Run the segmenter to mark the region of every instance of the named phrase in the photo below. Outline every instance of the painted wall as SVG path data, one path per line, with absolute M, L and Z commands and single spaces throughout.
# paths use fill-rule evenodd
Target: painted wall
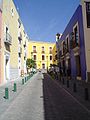
M 53 55 L 52 53 L 53 58 L 53 62 L 52 63 L 56 65 L 57 65 L 57 60 L 55 56 L 57 55 L 56 44 L 55 44 L 53 48 Z
M 86 10 L 86 2 L 90 2 L 90 0 L 81 0 L 82 9 L 83 13 L 82 11 L 83 15 L 83 22 L 84 26 L 83 24 L 84 28 L 84 34 L 85 42 L 85 46 L 86 60 L 86 64 L 87 68 L 86 66 L 87 80 L 89 80 L 90 82 L 90 28 L 87 28 L 87 23 Z
M 6 50 L 5 44 L 4 43 L 4 48 L 3 53 L 4 55 L 9 54 L 10 64 L 10 68 L 9 66 L 10 70 L 10 75 L 9 79 L 12 79 L 10 80 L 17 78 L 18 76 L 18 19 L 19 17 L 17 11 L 13 2 L 13 0 L 8 0 L 10 1 L 3 0 L 3 38 L 5 38 L 5 32 L 6 26 L 7 26 L 9 30 L 9 34 L 10 34 L 12 38 L 12 42 L 10 46 L 9 44 L 9 49 L 11 50 Z M 5 72 L 5 63 L 4 65 L 4 74 Z M 5 74 L 4 77 L 6 76 Z
M 2 81 L 2 61 L 3 63 L 2 58 L 2 52 L 1 54 L 2 49 L 1 42 L 2 42 L 2 38 L 1 34 L 2 30 L 2 11 L 0 9 L 0 85 Z
M 80 54 L 81 69 L 81 76 L 84 81 L 86 78 L 86 65 L 85 52 L 84 37 L 83 24 L 82 11 L 82 7 L 83 6 L 79 5 L 71 19 L 66 28 L 63 34 L 62 35 L 61 40 L 65 40 L 67 35 L 70 35 L 71 32 L 73 32 L 73 28 L 76 23 L 78 23 L 79 30 L 79 34 L 80 48 L 79 52 Z M 74 51 L 72 50 L 70 50 L 71 65 L 71 74 L 74 78 L 75 77 L 77 73 L 76 70 L 76 65 Z
M 2 5 L 3 9 L 2 20 L 3 18 L 2 25 L 2 40 L 3 38 L 2 47 L 2 62 L 3 60 L 2 67 L 2 77 L 3 83 L 9 82 L 7 81 L 9 80 L 16 80 L 19 76 L 20 78 L 19 73 L 19 57 L 18 52 L 19 46 L 18 42 L 19 43 L 18 37 L 19 25 L 18 21 L 19 17 L 19 15 L 14 4 L 13 0 L 3 0 L 3 4 Z M 21 68 L 24 69 L 25 64 L 26 60 L 24 60 L 24 46 L 23 46 L 25 41 L 26 41 L 24 33 L 25 29 L 24 31 L 24 27 L 21 21 L 22 26 L 21 24 L 22 28 L 21 26 L 22 37 L 22 41 L 21 46 L 22 50 L 21 63 Z M 11 45 L 6 45 L 4 41 L 5 37 L 6 29 L 6 27 L 8 27 L 10 36 L 12 37 L 12 40 Z M 7 70 L 7 75 L 8 79 L 6 79 L 6 75 L 5 71 Z M 8 63 L 6 67 L 6 59 L 8 59 Z
M 30 41 L 28 43 L 28 51 L 27 58 L 31 58 L 31 52 L 33 52 L 33 46 L 36 46 L 36 53 L 34 53 L 32 54 L 37 56 L 36 62 L 37 66 L 37 69 L 42 69 L 42 65 L 44 62 L 45 66 L 45 68 L 46 70 L 48 65 L 48 69 L 51 63 L 52 65 L 52 60 L 50 60 L 50 54 L 51 56 L 53 55 L 49 53 L 49 47 L 52 47 L 53 50 L 53 48 L 55 44 L 55 43 L 42 42 Z M 42 53 L 42 46 L 44 46 L 44 49 L 45 53 Z M 42 60 L 42 55 L 45 55 L 45 60 Z M 47 57 L 48 55 L 48 59 Z

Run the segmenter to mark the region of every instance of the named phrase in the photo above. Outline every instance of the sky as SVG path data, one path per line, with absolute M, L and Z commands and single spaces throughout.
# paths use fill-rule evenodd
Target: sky
M 22 21 L 25 28 L 25 30 L 28 35 L 30 39 L 31 40 L 38 41 L 51 42 L 55 42 L 55 37 L 56 33 L 63 33 L 70 19 L 74 13 L 80 2 L 80 0 L 14 0 L 17 9 L 18 9 L 20 17 Z

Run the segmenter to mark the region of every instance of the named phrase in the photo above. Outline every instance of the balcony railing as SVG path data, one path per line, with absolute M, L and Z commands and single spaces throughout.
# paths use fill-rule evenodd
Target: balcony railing
M 19 46 L 18 53 L 22 53 L 22 48 L 20 47 Z
M 75 49 L 73 48 L 79 47 L 79 43 L 76 43 L 75 40 L 71 40 L 70 43 L 70 49 Z
M 8 33 L 6 33 L 4 37 L 4 42 L 10 45 L 12 44 L 12 38 L 10 34 Z
M 37 53 L 36 50 L 33 50 L 33 53 Z
M 75 34 L 72 32 L 70 35 L 70 49 L 75 49 L 73 48 L 79 47 L 79 42 L 78 44 L 79 38 L 77 35 L 75 38 Z
M 22 40 L 22 36 L 21 31 L 18 36 L 18 39 L 21 40 Z
M 42 54 L 46 53 L 44 52 L 46 51 L 42 51 Z
M 49 54 L 52 54 L 52 51 L 49 51 Z

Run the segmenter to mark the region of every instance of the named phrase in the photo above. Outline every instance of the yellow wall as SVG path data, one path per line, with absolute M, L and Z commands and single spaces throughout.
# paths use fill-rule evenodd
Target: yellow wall
M 57 53 L 56 48 L 56 43 L 53 48 L 53 64 L 57 65 L 57 61 L 56 57 Z
M 11 35 L 12 39 L 12 45 L 10 47 L 10 63 L 11 67 L 17 68 L 18 66 L 18 19 L 19 17 L 15 7 L 12 0 L 3 0 L 3 29 L 4 29 L 3 33 L 4 31 L 3 36 L 5 33 L 5 26 L 8 26 L 10 35 Z M 13 11 L 14 15 L 12 16 L 11 8 L 12 10 L 13 8 Z
M 14 4 L 13 0 L 3 0 L 3 5 L 2 20 L 2 39 L 4 40 L 5 39 L 6 27 L 7 26 L 9 30 L 9 33 L 12 38 L 12 42 L 11 45 L 7 45 L 3 42 L 5 41 L 2 42 L 3 49 L 2 50 L 2 58 L 3 62 L 2 65 L 3 67 L 2 71 L 3 69 L 2 75 L 3 73 L 3 78 L 1 78 L 5 81 L 6 80 L 5 75 L 5 59 L 4 57 L 6 53 L 10 55 L 10 79 L 14 79 L 13 78 L 17 77 L 15 78 L 19 77 L 18 70 L 19 72 L 19 57 L 18 53 L 19 49 L 19 40 L 18 38 L 19 34 L 18 36 L 19 32 L 19 24 L 18 20 L 20 17 L 18 13 Z M 24 35 L 24 27 L 21 21 L 21 27 L 20 29 L 22 36 L 21 49 L 22 47 L 21 62 L 21 69 L 25 70 L 24 69 L 25 62 L 24 57 L 24 46 L 23 46 L 25 42 L 28 39 L 25 39 L 25 36 L 26 32 Z M 12 76 L 11 72 L 12 73 L 14 74 L 15 73 L 16 75 L 13 75 L 14 77 L 12 78 Z M 8 50 L 5 48 L 8 46 Z
M 49 47 L 52 47 L 53 50 L 53 48 L 55 44 L 56 43 L 43 42 L 29 41 L 28 44 L 28 53 L 27 58 L 31 58 L 31 52 L 33 52 L 33 46 L 36 46 L 36 53 L 34 53 L 32 54 L 37 56 L 36 62 L 37 66 L 37 69 L 40 69 L 38 68 L 42 69 L 42 65 L 44 62 L 45 66 L 45 68 L 46 70 L 48 65 L 48 69 L 51 63 L 52 65 L 52 59 L 50 62 L 50 55 L 53 56 L 53 55 L 49 53 Z M 45 52 L 46 53 L 42 54 L 42 46 L 44 46 L 44 50 Z M 42 55 L 45 55 L 45 60 L 42 60 Z M 46 56 L 48 56 L 48 60 L 47 57 Z

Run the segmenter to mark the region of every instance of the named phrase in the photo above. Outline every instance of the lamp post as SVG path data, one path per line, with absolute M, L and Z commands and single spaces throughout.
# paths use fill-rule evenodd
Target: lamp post
M 47 73 L 48 71 L 48 56 L 46 56 L 47 60 Z

